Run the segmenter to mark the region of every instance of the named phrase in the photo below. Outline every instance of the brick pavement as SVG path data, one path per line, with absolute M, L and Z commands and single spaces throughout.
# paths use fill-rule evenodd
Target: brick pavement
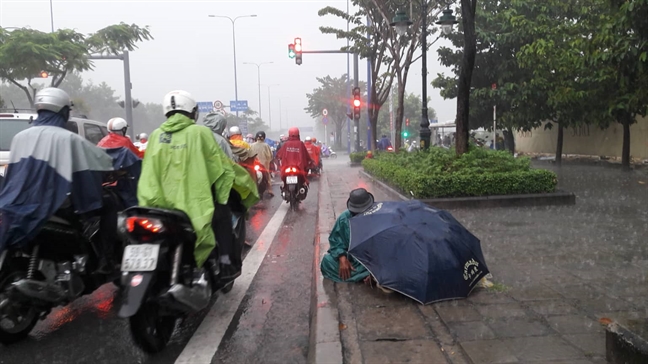
M 646 174 L 625 172 L 597 166 L 565 166 L 558 170 L 560 187 L 577 194 L 576 206 L 454 210 L 452 214 L 480 239 L 487 263 L 494 277 L 495 288 L 477 290 L 467 299 L 424 306 L 397 294 L 388 295 L 360 284 L 335 284 L 326 280 L 325 288 L 336 292 L 344 357 L 346 363 L 532 363 L 604 363 L 604 327 L 597 320 L 602 317 L 617 319 L 648 317 L 648 286 L 645 281 L 648 270 L 648 187 Z M 348 168 L 343 157 L 338 161 L 326 161 L 322 182 L 329 185 L 330 201 L 324 195 L 321 202 L 332 203 L 336 216 L 344 210 L 349 191 L 358 187 L 368 188 L 379 201 L 392 199 L 358 175 L 359 168 Z

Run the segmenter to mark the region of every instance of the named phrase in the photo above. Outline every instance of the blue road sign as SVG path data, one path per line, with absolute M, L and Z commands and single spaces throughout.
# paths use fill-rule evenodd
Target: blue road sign
M 234 100 L 230 101 L 230 111 L 233 112 L 243 112 L 248 110 L 248 101 L 246 100 L 239 100 L 237 101 Z
M 200 113 L 208 113 L 212 111 L 213 109 L 213 102 L 197 102 L 198 109 Z
M 325 115 L 322 119 L 322 121 L 323 125 L 327 125 L 329 121 L 328 117 L 326 116 Z
M 248 125 L 247 120 L 241 120 L 239 124 L 239 127 L 243 135 L 249 134 L 248 133 Z
M 438 123 L 438 119 L 432 119 L 431 118 L 430 123 Z

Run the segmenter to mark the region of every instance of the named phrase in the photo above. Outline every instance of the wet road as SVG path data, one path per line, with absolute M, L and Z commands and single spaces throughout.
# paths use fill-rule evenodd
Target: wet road
M 305 362 L 308 350 L 310 287 L 312 275 L 313 240 L 315 231 L 318 200 L 317 182 L 313 182 L 307 199 L 300 207 L 300 211 L 287 213 L 272 244 L 234 317 L 214 359 L 214 363 L 271 362 Z M 119 299 L 116 288 L 108 283 L 92 294 L 81 298 L 67 306 L 53 310 L 49 316 L 38 324 L 27 340 L 8 346 L 0 346 L 0 363 L 174 363 L 201 323 L 208 309 L 190 316 L 178 325 L 170 344 L 164 352 L 152 356 L 144 353 L 132 343 L 127 320 L 117 318 Z M 279 194 L 279 188 L 276 184 L 273 189 L 276 196 L 272 199 L 266 199 L 253 207 L 247 225 L 247 243 L 254 244 L 282 203 Z M 227 300 L 229 296 L 220 296 L 215 305 Z M 251 249 L 246 247 L 244 255 Z

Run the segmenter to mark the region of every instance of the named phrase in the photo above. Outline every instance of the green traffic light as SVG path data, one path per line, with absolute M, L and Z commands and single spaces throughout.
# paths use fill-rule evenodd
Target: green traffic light
M 289 58 L 291 58 L 291 59 L 295 57 L 295 52 L 293 51 L 289 51 Z
M 406 137 L 410 136 L 409 135 L 409 133 L 407 132 L 403 132 L 403 136 Z

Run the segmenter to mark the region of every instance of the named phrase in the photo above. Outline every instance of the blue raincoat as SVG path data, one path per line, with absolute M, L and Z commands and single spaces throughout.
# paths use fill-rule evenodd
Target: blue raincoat
M 69 198 L 76 213 L 85 213 L 102 207 L 102 173 L 113 170 L 113 160 L 104 149 L 97 147 L 80 136 L 65 129 L 66 120 L 60 115 L 49 111 L 41 111 L 31 127 L 17 134 L 12 140 L 10 158 L 6 173 L 6 180 L 0 192 L 0 252 L 11 246 L 22 246 L 35 237 L 39 230 L 62 205 Z

